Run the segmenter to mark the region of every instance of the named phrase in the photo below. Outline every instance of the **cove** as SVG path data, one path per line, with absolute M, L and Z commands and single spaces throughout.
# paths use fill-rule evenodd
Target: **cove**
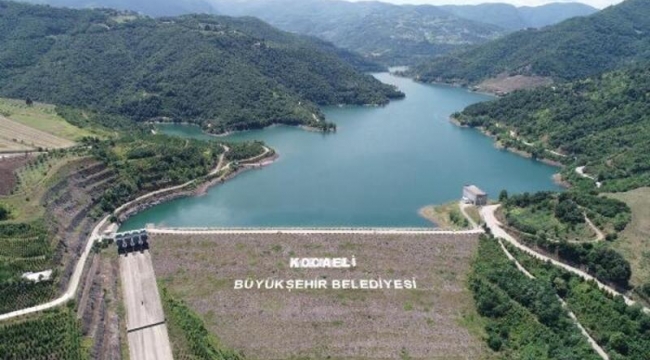
M 221 185 L 211 188 L 206 195 L 179 199 L 155 206 L 132 217 L 122 226 L 123 230 L 139 228 L 148 223 L 178 227 L 329 227 L 414 227 L 433 226 L 418 216 L 418 210 L 425 205 L 449 202 L 460 198 L 463 184 L 473 183 L 482 188 L 494 199 L 503 188 L 513 193 L 561 189 L 552 181 L 552 175 L 559 169 L 494 148 L 492 139 L 473 129 L 457 127 L 448 120 L 450 115 L 473 103 L 491 100 L 488 96 L 449 86 L 420 84 L 408 79 L 384 73 L 374 75 L 381 81 L 396 85 L 406 94 L 406 99 L 392 102 L 384 107 L 328 107 L 324 109 L 327 119 L 336 123 L 339 130 L 333 134 L 325 134 L 284 126 L 234 134 L 225 138 L 232 141 L 262 139 L 281 155 L 275 163 L 262 169 L 248 171 Z M 179 125 L 161 125 L 160 130 L 167 134 L 205 139 L 215 139 L 202 133 L 198 127 Z

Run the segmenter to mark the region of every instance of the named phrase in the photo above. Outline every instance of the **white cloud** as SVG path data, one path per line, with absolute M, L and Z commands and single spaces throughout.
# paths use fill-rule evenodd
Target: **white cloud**
M 398 4 L 423 4 L 440 5 L 447 4 L 451 5 L 470 4 L 477 4 L 489 2 L 498 3 L 509 3 L 518 6 L 536 6 L 554 2 L 581 2 L 597 8 L 602 8 L 622 2 L 624 0 L 380 0 L 380 1 Z M 364 0 L 348 0 L 351 1 L 366 1 Z

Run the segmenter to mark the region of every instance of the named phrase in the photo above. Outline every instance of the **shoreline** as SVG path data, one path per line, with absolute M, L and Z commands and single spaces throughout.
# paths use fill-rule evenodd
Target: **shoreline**
M 475 129 L 482 133 L 482 134 L 491 138 L 494 140 L 494 147 L 501 150 L 505 150 L 515 154 L 529 159 L 533 159 L 532 154 L 528 152 L 523 150 L 510 147 L 506 148 L 500 144 L 500 142 L 496 140 L 496 136 L 488 131 L 482 127 L 476 127 L 472 129 Z M 565 168 L 565 165 L 557 161 L 543 157 L 534 159 L 536 161 L 538 161 L 550 166 L 557 167 L 561 169 Z M 463 124 L 451 115 L 448 120 L 455 125 L 462 128 L 473 128 Z
M 137 199 L 132 203 L 123 208 L 116 209 L 113 214 L 117 219 L 118 228 L 127 220 L 131 217 L 143 211 L 155 206 L 180 198 L 205 195 L 209 189 L 234 178 L 238 175 L 248 170 L 259 169 L 274 163 L 280 156 L 272 150 L 266 153 L 269 155 L 256 160 L 256 158 L 264 154 L 258 155 L 250 159 L 255 159 L 253 163 L 244 163 L 236 170 L 229 173 L 218 176 L 205 175 L 205 176 L 171 188 L 158 190 L 142 196 L 147 197 L 138 201 Z M 239 162 L 246 162 L 246 159 Z
M 475 128 L 484 135 L 493 139 L 494 148 L 507 151 L 522 157 L 540 162 L 550 166 L 556 167 L 560 169 L 564 169 L 565 165 L 557 161 L 545 158 L 539 158 L 533 159 L 532 154 L 523 150 L 512 148 L 510 147 L 506 148 L 501 145 L 499 141 L 496 141 L 496 136 L 486 130 L 482 127 Z M 557 173 L 553 174 L 552 178 L 554 183 L 564 188 L 570 188 L 572 185 L 562 176 L 561 171 Z M 467 125 L 462 124 L 459 120 L 450 115 L 449 121 L 456 126 L 463 128 L 472 128 Z
M 233 135 L 252 131 L 269 129 L 275 127 L 283 126 L 299 128 L 307 131 L 325 133 L 323 134 L 331 133 L 337 131 L 325 131 L 319 128 L 307 125 L 292 125 L 281 123 L 274 123 L 264 127 L 260 128 L 241 130 L 232 130 L 226 131 L 222 133 L 213 133 L 205 131 L 200 125 L 193 123 L 189 122 L 155 121 L 151 121 L 146 123 L 147 124 L 153 125 L 157 124 L 162 125 L 176 125 L 191 126 L 198 127 L 201 131 L 201 133 L 211 137 L 222 138 Z

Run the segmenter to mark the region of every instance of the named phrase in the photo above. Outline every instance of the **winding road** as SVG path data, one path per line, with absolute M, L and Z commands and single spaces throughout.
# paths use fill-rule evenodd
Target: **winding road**
M 501 224 L 495 215 L 496 210 L 501 206 L 499 205 L 484 206 L 480 211 L 482 217 L 496 239 L 497 238 L 505 240 L 518 249 L 535 258 L 552 264 L 576 275 L 588 281 L 593 281 L 599 289 L 614 296 L 621 296 L 625 302 L 629 307 L 638 303 L 613 288 L 601 282 L 594 277 L 584 271 L 561 262 L 545 255 L 541 254 L 522 244 L 504 230 Z M 642 306 L 643 312 L 650 314 L 650 309 L 646 307 Z
M 3 314 L 0 314 L 0 322 L 26 315 L 46 310 L 63 305 L 75 297 L 85 265 L 88 259 L 94 243 L 101 238 L 102 232 L 115 224 L 110 224 L 110 219 L 113 214 L 118 214 L 130 206 L 138 202 L 160 194 L 181 189 L 190 185 L 197 180 L 192 180 L 183 184 L 155 191 L 141 196 L 120 206 L 112 213 L 103 218 L 93 229 L 88 238 L 86 246 L 83 252 L 79 258 L 71 277 L 68 283 L 68 287 L 62 295 L 55 299 L 45 303 Z M 221 156 L 215 170 L 219 171 L 225 154 L 230 149 L 224 145 L 225 152 Z M 265 151 L 261 154 L 244 161 L 249 161 L 260 157 L 269 153 L 271 150 L 264 146 Z M 229 162 L 226 167 L 230 165 Z

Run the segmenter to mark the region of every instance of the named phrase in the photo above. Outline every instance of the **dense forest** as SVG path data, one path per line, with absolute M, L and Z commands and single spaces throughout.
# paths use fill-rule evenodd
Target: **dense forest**
M 152 0 L 103 0 L 99 1 L 95 0 L 24 0 L 23 2 L 38 4 L 46 4 L 59 7 L 84 8 L 91 8 L 98 7 L 133 11 L 155 17 L 166 16 L 176 16 L 191 13 L 214 13 L 214 7 L 210 0 L 174 0 L 170 1 Z
M 104 192 L 98 200 L 100 209 L 104 212 L 110 212 L 124 203 L 140 195 L 163 188 L 181 184 L 204 177 L 216 166 L 219 157 L 224 151 L 223 145 L 214 141 L 205 141 L 160 135 L 126 135 L 116 140 L 101 141 L 93 139 L 87 139 L 85 143 L 92 146 L 91 155 L 119 174 L 111 187 Z M 244 142 L 228 145 L 230 149 L 227 155 L 227 160 L 235 161 L 253 157 L 264 153 L 263 142 Z
M 569 309 L 573 311 L 578 320 L 599 345 L 606 351 L 611 359 L 645 360 L 650 352 L 650 314 L 644 313 L 640 305 L 628 306 L 621 296 L 612 297 L 600 290 L 591 282 L 587 282 L 578 277 L 552 265 L 532 258 L 508 245 L 509 250 L 525 268 L 547 286 L 551 286 L 557 295 L 564 299 Z
M 57 359 L 80 360 L 89 358 L 88 350 L 84 346 L 82 339 L 81 326 L 77 321 L 75 313 L 67 308 L 62 308 L 48 311 L 37 316 L 31 316 L 15 322 L 4 323 L 0 325 L 0 358 L 5 359 Z
M 154 17 L 179 15 L 195 13 L 256 17 L 286 31 L 318 37 L 348 50 L 336 50 L 342 58 L 363 71 L 378 71 L 382 69 L 376 62 L 388 65 L 408 65 L 473 44 L 481 43 L 520 29 L 547 26 L 575 16 L 586 16 L 597 10 L 582 3 L 554 3 L 540 6 L 520 7 L 502 3 L 493 3 L 473 5 L 446 5 L 442 6 L 424 5 L 397 5 L 386 2 L 354 2 L 333 0 L 175 0 L 25 0 L 27 2 L 79 8 L 99 7 L 133 11 Z
M 617 232 L 623 230 L 631 218 L 631 211 L 627 205 L 617 200 L 601 197 L 590 193 L 569 191 L 561 194 L 547 192 L 516 194 L 502 200 L 504 216 L 510 231 L 518 236 L 521 242 L 551 255 L 564 262 L 583 269 L 600 280 L 625 289 L 629 288 L 629 281 L 632 274 L 630 264 L 624 257 L 609 246 L 609 242 L 617 240 Z M 598 241 L 597 236 L 585 222 L 589 219 L 606 234 L 606 238 Z
M 540 29 L 529 29 L 520 31 L 483 45 L 449 55 L 427 61 L 411 69 L 408 74 L 422 81 L 440 81 L 464 84 L 474 84 L 500 74 L 513 75 L 517 74 L 547 77 L 562 81 L 579 79 L 611 70 L 638 60 L 647 59 L 650 48 L 650 3 L 646 0 L 627 0 L 620 4 L 607 8 L 591 16 L 571 19 L 556 25 Z
M 553 24 L 570 17 L 590 14 L 594 9 L 584 5 L 568 4 L 556 4 L 552 6 L 523 8 L 502 4 L 487 4 L 467 6 L 397 5 L 385 2 L 354 2 L 335 0 L 250 0 L 246 1 L 214 0 L 216 9 L 221 13 L 236 16 L 255 16 L 284 30 L 316 36 L 340 46 L 362 54 L 367 58 L 389 65 L 409 65 L 476 44 L 484 43 L 518 29 Z
M 566 154 L 561 160 L 568 164 L 587 165 L 586 171 L 602 182 L 601 191 L 624 191 L 638 187 L 650 185 L 650 97 L 650 66 L 644 65 L 562 85 L 512 93 L 499 100 L 472 105 L 454 116 L 463 124 L 475 127 L 483 127 L 496 134 L 501 142 L 512 140 L 510 130 L 514 131 L 519 139 Z M 518 148 L 525 150 L 532 149 L 519 141 Z
M 403 65 L 416 63 L 418 60 L 446 53 L 454 49 L 471 44 L 482 43 L 505 34 L 505 30 L 496 26 L 462 18 L 435 6 L 402 6 L 379 2 L 354 2 L 330 0 L 302 0 L 298 2 L 290 0 L 273 0 L 239 1 L 215 0 L 216 11 L 233 16 L 255 16 L 283 30 L 311 35 L 332 42 L 338 46 L 363 54 L 367 58 L 389 65 Z
M 22 278 L 22 274 L 28 272 L 37 272 L 52 269 L 54 264 L 53 259 L 53 246 L 50 241 L 46 227 L 41 220 L 31 223 L 0 223 L 0 314 L 35 305 L 50 300 L 56 292 L 54 284 L 50 281 L 33 282 Z M 54 278 L 58 274 L 53 274 Z
M 523 6 L 519 7 L 506 3 L 485 3 L 474 5 L 443 5 L 439 7 L 444 10 L 461 17 L 472 20 L 487 23 L 511 30 L 519 30 L 529 28 L 539 28 L 555 24 L 572 17 L 585 16 L 595 13 L 598 10 L 582 2 L 555 2 L 537 6 Z
M 479 241 L 479 251 L 474 263 L 470 284 L 479 314 L 486 318 L 487 342 L 490 348 L 497 352 L 500 359 L 600 359 L 596 353 L 591 349 L 577 327 L 572 322 L 556 296 L 553 288 L 544 281 L 528 278 L 522 273 L 508 260 L 495 239 L 482 235 Z
M 382 84 L 371 76 L 361 74 L 342 60 L 334 49 L 300 36 L 281 32 L 255 19 L 249 18 L 238 19 L 205 15 L 191 15 L 174 18 L 151 19 L 108 10 L 70 10 L 0 1 L 0 14 L 0 95 L 13 98 L 26 98 L 124 116 L 139 121 L 158 120 L 195 122 L 212 132 L 257 128 L 277 123 L 311 126 L 326 129 L 331 128 L 316 105 L 345 104 L 385 104 L 392 98 L 404 97 L 394 87 Z

